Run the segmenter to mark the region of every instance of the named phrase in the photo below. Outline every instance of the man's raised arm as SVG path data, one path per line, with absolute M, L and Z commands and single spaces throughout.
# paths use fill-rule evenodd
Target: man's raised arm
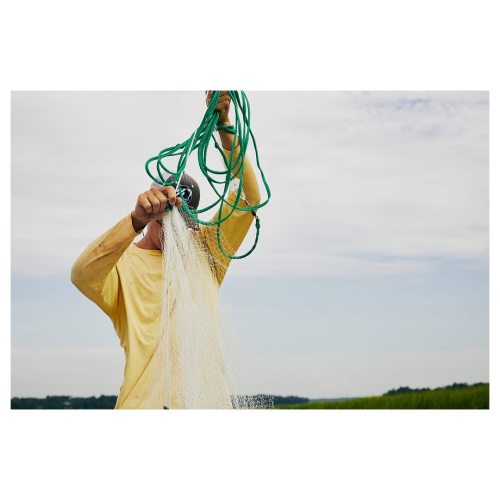
M 139 194 L 134 210 L 89 245 L 76 260 L 71 271 L 71 281 L 80 291 L 99 306 L 108 316 L 112 317 L 116 311 L 119 283 L 116 264 L 125 251 L 148 223 L 163 216 L 167 202 L 177 206 L 181 205 L 181 199 L 176 196 L 174 187 L 162 187 L 158 189 L 154 188 Z
M 242 243 L 255 217 L 251 211 L 244 211 L 235 209 L 227 220 L 221 223 L 220 227 L 223 245 L 226 253 L 235 254 Z M 237 176 L 242 184 L 242 195 L 237 206 L 245 207 L 259 205 L 261 198 L 257 179 L 253 166 L 247 156 L 239 160 L 233 169 L 234 174 L 244 161 L 243 177 L 240 170 Z M 217 277 L 220 285 L 223 279 L 230 260 L 221 254 L 214 235 L 207 239 L 210 250 L 220 264 L 217 270 Z M 239 156 L 239 139 L 233 134 L 221 128 L 219 134 L 225 157 L 229 163 L 233 141 L 237 141 L 233 153 L 233 160 Z M 222 91 L 215 109 L 219 111 L 219 125 L 231 126 L 228 116 L 231 100 L 227 92 Z M 230 191 L 227 198 L 228 203 L 234 204 L 237 195 L 234 191 Z M 231 208 L 227 203 L 223 203 L 222 218 L 230 212 Z M 211 234 L 215 231 L 213 227 L 208 228 L 204 227 L 204 231 Z M 212 218 L 212 222 L 219 218 L 219 210 Z M 207 95 L 207 106 L 211 98 L 210 91 Z

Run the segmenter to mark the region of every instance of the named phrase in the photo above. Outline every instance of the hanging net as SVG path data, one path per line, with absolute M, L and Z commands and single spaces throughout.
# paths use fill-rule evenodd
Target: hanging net
M 270 193 L 266 182 L 267 201 L 254 206 L 238 204 L 245 199 L 242 185 L 233 180 L 243 176 L 243 158 L 247 148 L 250 131 L 249 106 L 245 96 L 243 100 L 243 118 L 238 120 L 234 133 L 241 133 L 239 154 L 232 151 L 228 162 L 223 154 L 225 168 L 217 170 L 206 166 L 206 146 L 216 127 L 218 113 L 214 109 L 218 96 L 216 91 L 201 125 L 185 143 L 165 150 L 146 164 L 147 173 L 160 185 L 173 185 L 177 188 L 189 154 L 198 147 L 201 171 L 218 194 L 218 202 L 195 211 L 184 202 L 179 209 L 175 207 L 163 215 L 163 290 L 159 340 L 152 362 L 148 408 L 189 409 L 248 409 L 271 408 L 273 404 L 271 395 L 248 395 L 238 361 L 238 353 L 233 350 L 230 337 L 236 332 L 223 332 L 219 299 L 219 288 L 231 259 L 245 257 L 255 249 L 258 240 L 259 220 L 255 216 L 257 233 L 252 249 L 243 255 L 237 257 L 220 230 L 220 225 L 236 210 L 254 211 L 268 202 Z M 165 157 L 180 154 L 177 170 L 168 170 L 164 164 Z M 221 204 L 216 209 L 219 216 L 207 222 L 198 215 Z M 197 222 L 200 228 L 196 231 L 186 223 L 186 217 Z M 148 167 L 156 160 L 157 176 L 152 175 Z M 227 216 L 221 215 L 224 202 L 231 206 Z M 238 107 L 240 96 L 232 96 L 233 101 Z M 232 185 L 236 196 L 227 198 Z M 217 190 L 216 185 L 221 185 L 223 189 Z M 173 180 L 167 178 L 173 175 Z
M 147 406 L 151 408 L 188 409 L 255 409 L 272 407 L 272 398 L 266 395 L 247 395 L 237 361 L 237 353 L 229 351 L 231 341 L 222 334 L 219 298 L 219 283 L 226 271 L 227 260 L 218 250 L 217 238 L 213 228 L 197 231 L 189 229 L 179 210 L 175 209 L 163 216 L 163 292 L 159 342 L 153 358 L 150 399 Z

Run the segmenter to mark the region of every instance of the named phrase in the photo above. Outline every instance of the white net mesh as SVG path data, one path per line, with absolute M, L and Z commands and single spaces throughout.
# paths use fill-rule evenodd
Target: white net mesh
M 269 408 L 273 406 L 272 397 L 264 395 L 251 396 L 245 393 L 242 377 L 238 370 L 237 354 L 228 341 L 227 332 L 222 336 L 219 297 L 219 285 L 227 269 L 228 262 L 219 251 L 214 227 L 203 227 L 198 231 L 189 229 L 179 211 L 175 208 L 163 217 L 163 296 L 159 343 L 152 360 L 151 381 L 148 408 L 189 409 L 240 409 Z M 227 242 L 222 242 L 225 250 L 229 249 Z

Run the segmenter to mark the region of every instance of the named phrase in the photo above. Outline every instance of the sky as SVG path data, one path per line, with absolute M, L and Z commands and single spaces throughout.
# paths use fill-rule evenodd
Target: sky
M 273 193 L 269 204 L 260 210 L 261 232 L 258 248 L 250 257 L 231 263 L 220 297 L 233 322 L 249 391 L 286 395 L 293 394 L 314 398 L 377 395 L 397 386 L 432 387 L 458 382 L 488 381 L 488 92 L 247 92 L 261 164 Z M 13 92 L 12 103 L 12 396 L 117 394 L 122 380 L 124 357 L 110 320 L 69 282 L 71 264 L 87 244 L 132 210 L 138 194 L 149 186 L 143 163 L 163 148 L 185 140 L 200 121 L 204 111 L 203 92 Z M 194 157 L 187 170 L 201 181 Z M 203 191 L 201 204 L 211 200 Z M 247 249 L 253 240 L 252 232 L 245 243 Z

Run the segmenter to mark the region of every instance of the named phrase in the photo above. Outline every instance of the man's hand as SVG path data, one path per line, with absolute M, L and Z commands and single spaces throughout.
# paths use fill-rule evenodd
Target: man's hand
M 229 118 L 229 113 L 231 101 L 228 91 L 221 91 L 218 102 L 215 108 L 220 113 L 219 115 L 218 124 L 231 125 Z M 236 136 L 222 129 L 219 130 L 219 134 L 223 148 L 231 150 L 233 145 L 233 141 L 236 141 L 235 147 L 238 147 L 239 141 Z M 209 105 L 213 95 L 213 91 L 206 91 L 206 104 Z
M 134 229 L 137 232 L 144 228 L 151 220 L 162 218 L 168 202 L 173 206 L 179 207 L 182 203 L 181 197 L 176 197 L 175 187 L 171 186 L 165 186 L 163 187 L 153 188 L 139 195 L 137 201 L 136 205 L 131 215 Z
M 231 99 L 227 91 L 221 91 L 215 110 L 219 111 L 219 117 L 218 124 L 226 124 L 230 123 L 229 114 Z M 213 95 L 213 91 L 206 91 L 206 102 L 207 108 L 211 101 Z

